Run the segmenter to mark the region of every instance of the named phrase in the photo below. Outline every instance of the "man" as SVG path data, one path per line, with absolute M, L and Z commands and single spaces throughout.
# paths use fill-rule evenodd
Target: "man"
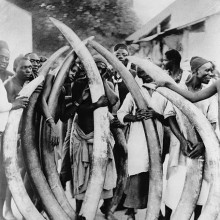
M 119 98 L 118 102 L 112 107 L 112 113 L 114 117 L 114 118 L 111 122 L 111 127 L 122 128 L 126 137 L 127 129 L 128 131 L 128 126 L 126 126 L 119 121 L 117 117 L 117 112 L 124 100 L 129 91 L 127 88 L 120 75 L 115 71 L 113 76 L 112 77 L 113 82 L 114 86 L 114 90 L 118 96 Z M 128 48 L 126 44 L 121 43 L 115 45 L 113 51 L 114 51 L 114 55 L 118 58 L 118 60 L 122 62 L 124 66 L 128 69 L 133 76 L 134 77 L 136 77 L 136 66 L 129 62 L 126 58 L 129 54 Z M 118 148 L 116 145 L 114 148 L 114 153 L 116 165 L 116 167 L 119 167 L 120 161 L 122 156 L 120 152 L 118 152 Z M 117 210 L 122 210 L 124 209 L 123 205 L 125 197 L 124 193 L 122 197 L 122 198 L 117 208 Z
M 7 94 L 9 102 L 13 102 L 16 98 L 18 94 L 21 90 L 23 87 L 25 82 L 29 80 L 32 73 L 32 65 L 28 58 L 24 57 L 20 57 L 18 63 L 17 62 L 16 72 L 14 76 L 5 81 L 5 87 L 7 91 Z
M 14 110 L 20 108 L 24 108 L 27 106 L 28 102 L 28 101 L 27 97 L 17 97 L 10 103 L 8 102 L 7 93 L 7 92 L 3 84 L 1 78 L 0 80 L 0 220 L 5 220 L 5 218 L 3 216 L 3 207 L 5 199 L 6 193 L 7 184 L 4 170 L 3 159 L 3 137 L 5 128 L 7 121 L 8 115 L 10 110 Z M 11 215 L 13 216 L 12 212 Z
M 15 101 L 17 96 L 23 87 L 25 82 L 29 80 L 32 72 L 32 66 L 28 58 L 22 56 L 18 56 L 20 57 L 16 58 L 14 63 L 15 75 L 7 80 L 5 82 L 5 88 L 7 92 L 8 101 L 12 103 L 13 102 Z M 7 193 L 6 202 L 6 216 L 12 218 L 13 216 L 11 208 L 11 197 L 9 193 Z M 21 146 L 18 146 L 18 156 L 19 162 L 21 167 L 23 167 L 21 152 Z M 20 139 L 19 138 L 18 143 L 20 143 Z M 20 132 L 20 127 L 19 129 L 19 134 Z
M 204 87 L 203 83 L 204 84 L 209 84 L 210 81 L 212 76 L 212 63 L 205 59 L 201 57 L 192 57 L 190 61 L 191 71 L 192 69 L 192 75 L 186 82 L 187 87 L 189 91 L 194 92 L 196 92 L 203 89 Z M 212 125 L 215 131 L 216 128 L 217 118 L 218 111 L 217 113 L 217 102 L 216 97 L 212 97 L 202 101 L 194 103 L 202 112 L 207 118 Z M 199 198 L 197 205 L 195 209 L 195 215 L 194 220 L 198 219 L 200 214 L 201 214 L 202 207 L 205 203 L 206 202 L 209 190 L 209 182 L 207 178 L 206 179 L 207 175 L 205 174 L 203 179 L 202 186 Z M 197 157 L 204 154 L 205 150 L 205 147 L 199 135 L 198 136 L 199 141 L 200 139 L 200 144 L 199 144 L 190 152 L 189 156 L 193 158 Z M 205 171 L 206 173 L 206 168 Z
M 106 96 L 101 96 L 97 102 L 93 103 L 92 102 L 89 90 L 87 90 L 88 94 L 87 98 L 80 103 L 77 103 L 77 101 L 81 95 L 83 90 L 88 86 L 88 80 L 85 75 L 85 71 L 83 66 L 80 62 L 76 64 L 79 67 L 72 90 L 73 98 L 73 103 L 78 106 L 77 110 L 77 114 L 78 114 L 73 123 L 72 139 L 71 154 L 73 185 L 74 196 L 76 200 L 76 213 L 78 214 L 81 208 L 88 182 L 89 175 L 90 169 L 90 159 L 92 155 L 92 151 L 94 130 L 94 123 L 93 114 L 94 110 L 100 107 L 109 106 L 114 105 L 117 101 L 117 97 L 113 91 L 112 85 L 106 81 L 105 77 L 107 77 L 105 74 L 107 70 L 107 65 L 104 61 L 104 58 L 100 59 L 95 58 L 95 62 L 102 77 Z M 112 147 L 111 139 L 109 139 L 109 151 L 108 157 L 107 172 L 104 184 L 101 198 L 104 199 L 105 214 L 105 218 L 109 220 L 114 220 L 116 219 L 110 209 L 113 193 L 113 189 L 116 185 L 116 172 L 113 155 L 112 154 Z M 82 155 L 82 157 L 78 155 Z
M 36 78 L 38 75 L 39 68 L 41 67 L 41 61 L 39 57 L 36 53 L 29 53 L 24 56 L 27 57 L 30 61 L 32 65 L 32 78 Z
M 124 44 L 116 44 L 114 48 L 114 54 L 118 59 L 118 60 L 122 62 L 125 67 L 130 71 L 133 76 L 136 76 L 135 66 L 129 62 L 128 61 L 126 58 L 129 54 L 127 46 Z M 114 82 L 116 92 L 118 92 L 119 97 L 119 101 L 120 103 L 117 103 L 119 106 L 116 107 L 118 107 L 121 105 L 119 104 L 122 103 L 126 96 L 129 91 L 128 90 L 125 84 L 122 80 L 122 79 L 118 73 L 116 72 L 113 76 L 113 84 Z M 114 110 L 113 111 L 113 115 L 116 114 L 117 110 L 118 109 Z
M 166 214 L 165 219 L 170 219 L 172 212 L 176 207 L 179 201 L 182 192 L 186 174 L 186 166 L 184 156 L 188 156 L 193 159 L 198 157 L 204 154 L 205 147 L 199 135 L 196 136 L 199 141 L 196 145 L 193 146 L 191 150 L 182 148 L 181 154 L 177 154 L 179 143 L 174 141 L 171 143 L 170 150 L 170 155 L 168 169 L 168 174 L 166 194 L 165 202 L 166 204 Z M 192 76 L 185 82 L 189 91 L 195 92 L 201 90 L 203 87 L 202 83 L 208 84 L 211 78 L 210 76 L 211 72 L 211 63 L 208 61 L 200 57 L 193 57 L 190 62 L 192 72 Z M 202 101 L 195 104 L 203 113 L 208 119 L 215 129 L 217 120 L 217 104 L 215 99 L 211 98 Z M 198 204 L 195 210 L 195 219 L 199 219 L 198 218 L 201 212 L 202 206 L 205 202 L 207 198 L 209 185 L 207 179 L 203 181 L 202 188 L 199 199 Z M 179 115 L 179 125 L 184 124 L 180 122 L 185 120 L 183 115 Z M 183 131 L 187 129 L 180 125 L 182 131 L 187 134 L 188 133 Z
M 175 122 L 175 115 L 171 103 L 165 98 L 158 93 L 151 90 L 141 87 L 141 91 L 144 97 L 148 102 L 151 108 L 145 109 L 137 109 L 134 101 L 130 93 L 126 97 L 121 107 L 117 113 L 119 119 L 123 124 L 130 123 L 130 127 L 129 131 L 127 144 L 128 150 L 128 173 L 129 175 L 125 191 L 126 195 L 124 206 L 128 208 L 127 215 L 129 220 L 135 219 L 135 209 L 142 209 L 147 208 L 148 193 L 149 177 L 148 170 L 149 172 L 149 166 L 148 145 L 145 134 L 143 126 L 141 121 L 152 118 L 156 121 L 156 126 L 161 147 L 163 146 L 164 124 L 166 119 L 171 127 L 171 128 L 175 129 L 175 132 L 183 145 L 187 145 L 187 142 L 180 132 Z M 151 83 L 152 79 L 142 70 L 139 67 L 137 71 L 138 76 L 142 79 L 144 83 Z
M 180 67 L 181 57 L 180 53 L 176 50 L 172 49 L 172 50 L 167 51 L 164 56 L 163 63 L 163 68 L 168 71 L 168 74 L 173 78 L 175 82 L 179 84 L 179 86 L 184 86 L 185 88 L 185 82 L 190 73 L 181 69 Z
M 8 66 L 10 57 L 10 54 L 8 46 L 6 42 L 0 40 L 0 78 L 2 81 L 3 82 L 9 78 L 10 76 L 14 76 L 12 75 L 14 74 L 6 70 Z

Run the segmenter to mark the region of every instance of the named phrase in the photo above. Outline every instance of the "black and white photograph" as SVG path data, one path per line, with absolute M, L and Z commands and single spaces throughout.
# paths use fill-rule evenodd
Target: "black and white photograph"
M 0 0 L 0 220 L 220 220 L 220 96 L 220 16 L 220 0 Z

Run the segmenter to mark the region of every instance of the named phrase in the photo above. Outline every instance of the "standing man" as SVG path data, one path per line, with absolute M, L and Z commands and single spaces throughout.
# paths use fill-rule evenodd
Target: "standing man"
M 170 219 L 172 212 L 177 206 L 180 199 L 183 188 L 186 175 L 186 165 L 185 161 L 184 156 L 187 156 L 193 159 L 198 158 L 203 155 L 204 155 L 205 149 L 204 145 L 199 135 L 197 135 L 198 143 L 191 147 L 191 150 L 182 148 L 182 151 L 177 154 L 177 150 L 179 147 L 179 143 L 175 141 L 171 143 L 170 150 L 170 155 L 168 165 L 167 181 L 166 196 L 165 195 L 166 212 L 165 219 Z M 185 83 L 185 89 L 188 89 L 189 91 L 196 92 L 202 89 L 204 84 L 208 84 L 210 80 L 211 68 L 212 66 L 210 62 L 200 57 L 193 57 L 190 62 L 191 69 L 192 75 Z M 214 96 L 210 98 L 196 103 L 195 104 L 202 112 L 205 115 L 212 125 L 214 129 L 216 128 L 217 116 L 217 102 Z M 195 209 L 195 215 L 194 219 L 197 220 L 200 214 L 202 209 L 202 205 L 204 205 L 207 199 L 209 188 L 208 179 L 205 173 L 204 178 L 202 183 L 202 187 L 197 205 Z M 185 128 L 181 125 L 181 120 L 186 120 L 180 115 L 178 120 L 180 128 L 184 133 Z
M 203 58 L 199 57 L 192 57 L 190 61 L 191 71 L 192 69 L 192 75 L 186 82 L 187 87 L 189 91 L 194 92 L 196 92 L 203 89 L 204 88 L 204 84 L 208 85 L 210 81 L 212 76 L 212 63 L 209 61 Z M 207 118 L 213 127 L 214 131 L 216 128 L 216 126 L 218 114 L 217 105 L 217 101 L 216 97 L 210 97 L 210 98 L 194 103 L 202 112 Z M 207 199 L 209 190 L 209 183 L 206 166 L 205 168 L 204 173 L 204 178 L 203 180 L 199 198 L 195 210 L 195 215 L 194 220 L 198 219 L 201 213 L 202 207 L 205 203 Z M 191 158 L 195 158 L 201 156 L 199 155 L 203 155 L 205 151 L 205 147 L 199 135 L 198 139 L 200 140 L 200 142 L 192 151 L 189 155 Z
M 28 101 L 27 97 L 21 97 L 15 98 L 13 102 L 9 103 L 8 100 L 7 96 L 7 92 L 1 79 L 0 80 L 0 220 L 5 220 L 5 218 L 3 216 L 3 207 L 5 199 L 6 193 L 7 184 L 4 170 L 3 159 L 3 139 L 5 127 L 7 123 L 7 120 L 9 113 L 10 110 L 14 110 L 20 108 L 24 108 L 27 106 L 28 102 Z
M 16 98 L 23 87 L 25 82 L 29 80 L 32 72 L 32 67 L 31 63 L 28 59 L 28 58 L 22 56 L 18 56 L 20 57 L 16 58 L 16 64 L 14 65 L 15 75 L 4 82 L 7 93 L 7 97 L 9 102 L 13 103 L 16 99 Z M 6 198 L 6 208 L 5 213 L 7 218 L 11 219 L 13 218 L 13 214 L 11 208 L 11 196 L 8 190 Z M 21 150 L 21 146 L 18 144 L 18 156 L 19 162 L 21 167 L 23 167 L 22 161 Z M 19 143 L 20 143 L 20 139 L 18 139 L 18 143 Z M 20 127 L 18 133 L 20 134 Z
M 14 74 L 6 70 L 8 66 L 10 57 L 10 54 L 8 46 L 6 42 L 0 40 L 0 78 L 2 81 L 3 82 L 9 78 L 10 76 L 14 76 L 12 75 Z
M 71 154 L 72 169 L 73 185 L 74 196 L 76 200 L 76 213 L 78 214 L 80 210 L 88 184 L 89 176 L 91 165 L 94 131 L 94 122 L 93 113 L 97 108 L 106 106 L 110 106 L 114 105 L 117 101 L 117 96 L 114 94 L 112 86 L 106 81 L 105 76 L 107 69 L 106 63 L 99 59 L 95 58 L 95 61 L 101 76 L 102 76 L 106 96 L 101 96 L 96 103 L 92 103 L 91 96 L 89 90 L 86 92 L 88 93 L 87 98 L 83 100 L 79 103 L 77 103 L 78 97 L 81 97 L 82 91 L 88 86 L 88 82 L 83 65 L 81 63 L 77 63 L 79 69 L 75 78 L 75 82 L 72 88 L 73 100 L 74 105 L 78 106 L 77 110 L 77 114 L 78 114 L 73 123 Z M 116 187 L 116 172 L 112 150 L 112 144 L 110 136 L 109 138 L 108 155 L 108 159 L 106 175 L 103 187 L 103 191 L 101 197 L 104 201 L 105 213 L 105 218 L 109 220 L 116 220 L 116 219 L 110 209 L 110 207 L 113 195 L 113 188 Z

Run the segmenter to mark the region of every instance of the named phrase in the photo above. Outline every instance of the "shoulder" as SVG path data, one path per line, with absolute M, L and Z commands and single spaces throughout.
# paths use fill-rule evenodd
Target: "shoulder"
M 1 71 L 0 77 L 3 82 L 4 82 L 8 79 L 14 75 L 12 72 L 6 70 L 2 72 Z
M 13 86 L 14 82 L 14 77 L 12 77 L 8 79 L 4 82 L 5 89 L 7 87 Z
M 13 73 L 7 70 L 5 71 L 7 76 L 10 77 L 14 75 Z

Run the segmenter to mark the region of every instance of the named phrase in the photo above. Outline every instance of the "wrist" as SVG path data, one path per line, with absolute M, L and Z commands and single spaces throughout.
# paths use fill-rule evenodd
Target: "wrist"
M 102 107 L 97 103 L 99 102 L 97 102 L 93 103 L 93 105 L 94 109 L 98 109 L 96 108 Z
M 79 107 L 80 104 L 78 103 L 80 102 L 74 101 L 73 104 L 77 107 Z
M 53 117 L 48 117 L 45 121 L 51 128 L 53 124 L 55 124 Z

